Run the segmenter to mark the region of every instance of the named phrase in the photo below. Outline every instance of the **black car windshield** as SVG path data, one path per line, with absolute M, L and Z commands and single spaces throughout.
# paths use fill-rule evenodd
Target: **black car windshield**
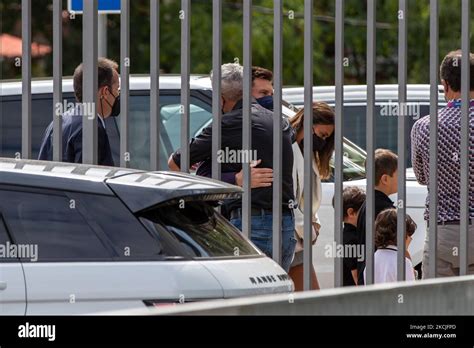
M 161 242 L 164 254 L 169 258 L 180 257 L 193 258 L 244 257 L 260 255 L 259 251 L 243 237 L 240 231 L 218 213 L 210 203 L 201 201 L 197 202 L 184 202 L 159 206 L 139 216 L 144 225 L 154 230 Z

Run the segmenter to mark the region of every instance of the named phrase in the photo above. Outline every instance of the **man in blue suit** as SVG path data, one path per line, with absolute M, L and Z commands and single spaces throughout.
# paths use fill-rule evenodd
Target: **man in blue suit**
M 104 118 L 118 116 L 120 112 L 119 83 L 118 66 L 116 62 L 105 58 L 99 58 L 98 63 L 98 85 L 97 100 L 98 106 L 97 111 L 98 123 L 98 165 L 113 166 L 114 163 L 108 137 L 106 132 Z M 76 99 L 76 106 L 62 113 L 62 143 L 63 149 L 62 160 L 66 162 L 77 163 L 82 163 L 82 126 L 84 114 L 84 109 L 89 107 L 82 102 L 82 96 L 83 66 L 81 63 L 75 70 L 73 77 L 73 86 Z M 47 128 L 43 137 L 38 159 L 43 160 L 52 160 L 53 155 L 53 121 Z M 93 115 L 95 107 L 91 106 Z M 86 113 L 87 116 L 92 113 Z

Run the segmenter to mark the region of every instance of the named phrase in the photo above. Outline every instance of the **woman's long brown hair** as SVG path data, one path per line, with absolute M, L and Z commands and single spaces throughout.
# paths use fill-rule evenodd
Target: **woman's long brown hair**
M 325 144 L 322 150 L 314 153 L 315 158 L 321 178 L 325 179 L 330 177 L 331 172 L 329 163 L 334 150 L 334 132 L 325 140 Z M 313 102 L 313 124 L 316 125 L 320 124 L 323 125 L 335 125 L 335 114 L 332 108 L 327 104 L 323 102 Z M 304 114 L 304 109 L 300 109 L 290 120 L 290 124 L 296 132 L 303 128 Z

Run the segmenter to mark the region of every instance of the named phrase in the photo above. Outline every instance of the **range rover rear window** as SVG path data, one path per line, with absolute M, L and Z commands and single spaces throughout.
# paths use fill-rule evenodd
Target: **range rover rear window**
M 170 204 L 159 206 L 140 215 L 140 219 L 147 226 L 153 226 L 159 238 L 167 257 L 215 258 L 220 257 L 240 257 L 260 255 L 259 251 L 243 237 L 240 231 L 218 213 L 210 203 L 201 201 Z

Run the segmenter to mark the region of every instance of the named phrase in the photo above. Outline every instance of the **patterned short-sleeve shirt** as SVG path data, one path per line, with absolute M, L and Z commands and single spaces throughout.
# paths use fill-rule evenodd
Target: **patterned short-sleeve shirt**
M 438 183 L 437 187 L 438 209 L 438 222 L 460 220 L 460 159 L 461 129 L 460 125 L 461 117 L 461 100 L 450 100 L 446 106 L 438 111 Z M 418 182 L 423 185 L 428 185 L 430 176 L 429 169 L 429 156 L 430 116 L 428 115 L 418 120 L 414 125 L 411 132 L 412 148 L 412 161 L 414 172 Z M 474 219 L 474 100 L 470 101 L 470 130 L 469 153 L 469 199 L 470 217 Z M 429 220 L 429 193 L 426 200 L 424 219 Z

